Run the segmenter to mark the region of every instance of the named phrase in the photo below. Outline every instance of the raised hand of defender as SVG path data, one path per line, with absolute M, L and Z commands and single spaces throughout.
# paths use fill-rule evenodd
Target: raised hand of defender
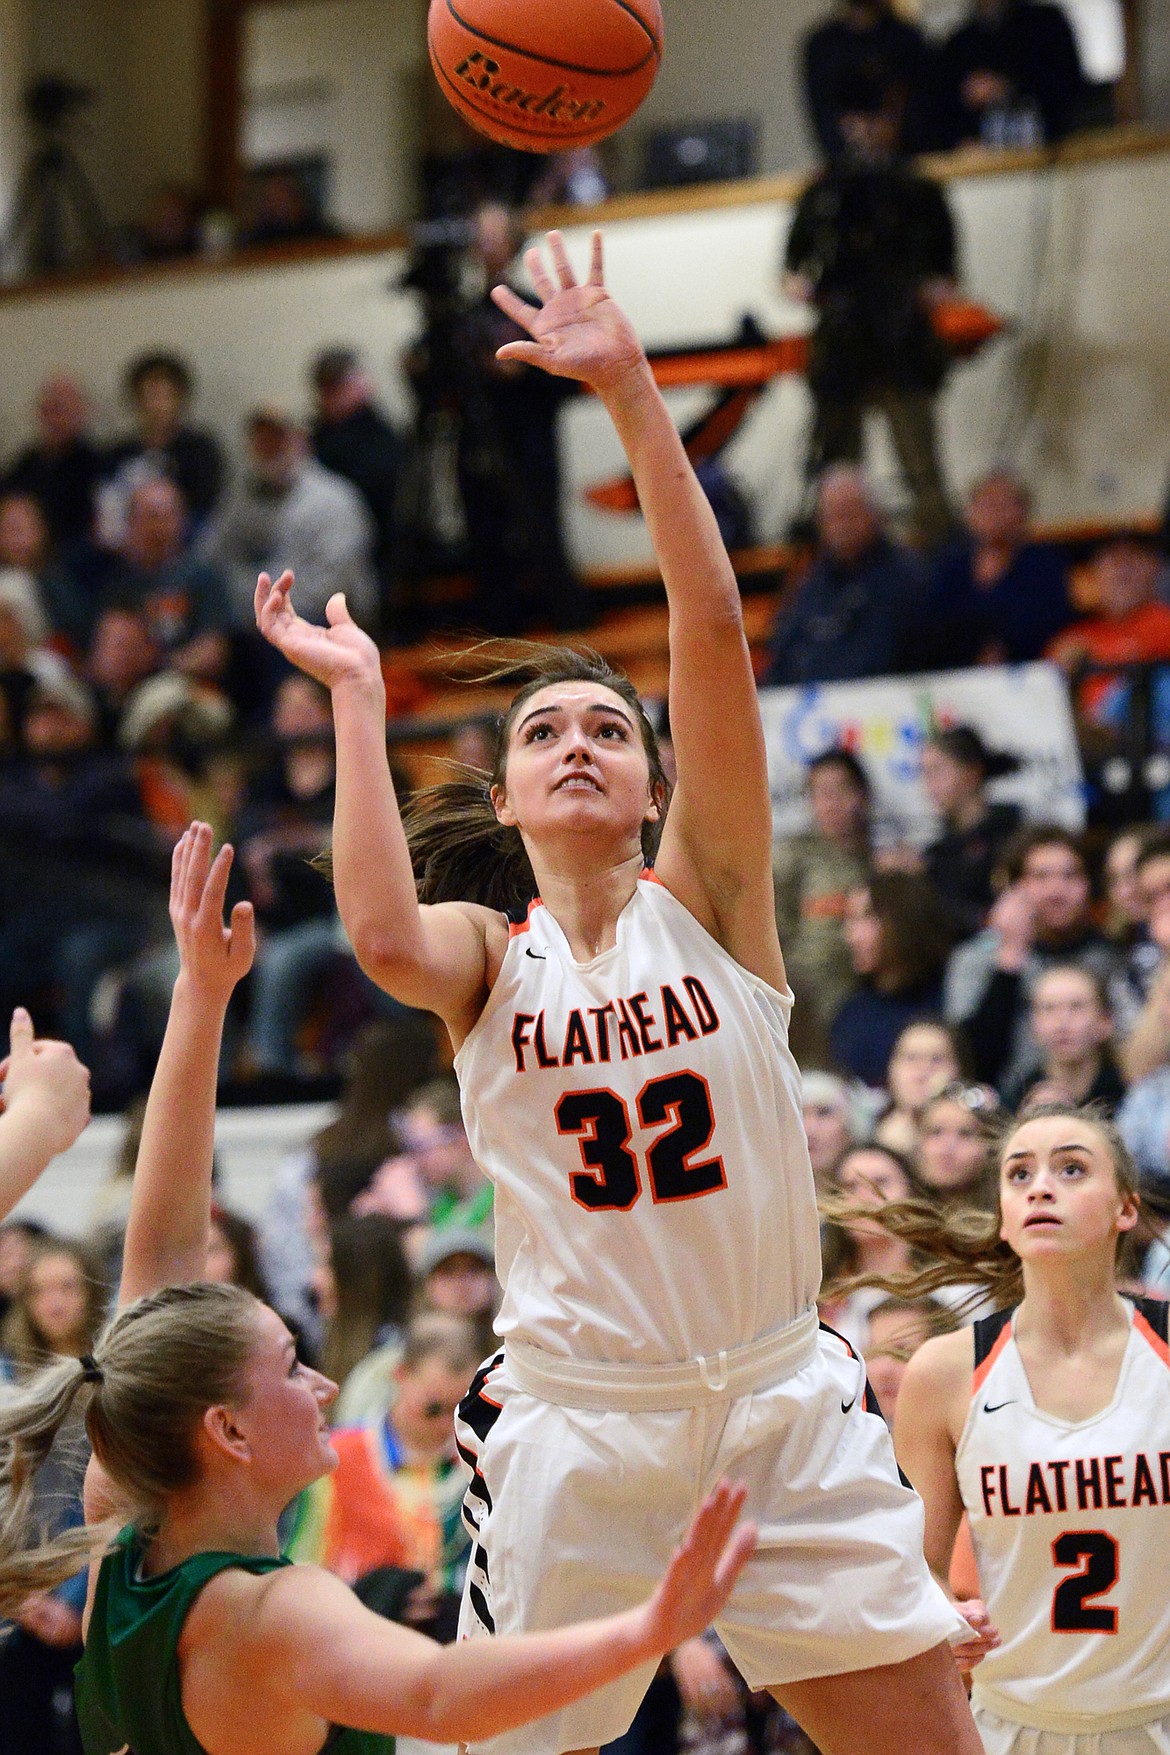
M 16 1007 L 11 1020 L 9 1053 L 0 1063 L 0 1112 L 25 1114 L 33 1119 L 46 1161 L 69 1148 L 88 1124 L 90 1112 L 90 1075 L 70 1044 L 52 1039 L 36 1039 L 31 1015 L 22 1007 Z
M 501 310 L 528 333 L 529 340 L 509 343 L 498 350 L 497 358 L 536 365 L 552 374 L 585 382 L 601 394 L 644 366 L 644 353 L 632 325 L 605 287 L 601 233 L 593 233 L 591 267 L 587 282 L 579 285 L 568 258 L 562 234 L 553 230 L 547 238 L 556 278 L 549 272 L 540 249 L 529 250 L 524 257 L 540 302 L 539 310 L 527 304 L 505 285 L 494 288 L 491 296 Z
M 349 680 L 381 686 L 380 660 L 375 642 L 351 619 L 342 593 L 333 594 L 326 605 L 327 627 L 312 623 L 299 616 L 291 602 L 294 574 L 287 570 L 274 582 L 266 572 L 259 575 L 254 600 L 256 619 L 260 631 L 291 663 L 330 689 Z
M 665 1652 L 700 1634 L 718 1616 L 756 1543 L 757 1533 L 754 1524 L 738 1522 L 746 1497 L 746 1486 L 721 1482 L 704 1502 L 676 1550 L 666 1574 L 646 1606 L 655 1647 Z
M 195 822 L 186 830 L 173 851 L 169 910 L 184 976 L 208 996 L 225 1003 L 235 986 L 251 967 L 255 949 L 254 915 L 251 902 L 239 902 L 233 907 L 229 923 L 225 928 L 223 916 L 227 885 L 234 849 L 227 843 L 211 861 L 212 831 L 206 823 Z

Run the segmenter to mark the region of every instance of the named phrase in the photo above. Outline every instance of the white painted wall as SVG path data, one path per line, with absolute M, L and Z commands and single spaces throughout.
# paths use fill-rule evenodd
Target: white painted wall
M 414 95 L 425 60 L 425 0 L 303 0 L 295 4 L 282 3 L 252 7 L 246 18 L 244 77 L 250 112 L 245 131 L 247 154 L 252 163 L 284 150 L 305 150 L 305 108 L 294 96 L 309 87 L 317 90 L 315 148 L 329 155 L 333 169 L 331 214 L 344 229 L 375 232 L 404 220 L 415 207 L 416 118 Z M 300 109 L 301 139 L 284 145 L 281 134 L 282 91 L 285 134 Z
M 277 1169 L 286 1156 L 302 1147 L 335 1113 L 329 1105 L 304 1105 L 279 1108 L 219 1110 L 216 1120 L 216 1154 L 220 1172 L 220 1189 L 224 1204 L 251 1221 L 259 1217 L 267 1200 Z M 96 1117 L 69 1151 L 55 1159 L 14 1212 L 17 1218 L 35 1219 L 62 1236 L 83 1236 L 90 1230 L 98 1194 L 115 1170 L 126 1127 L 122 1117 Z
M 1163 289 L 1170 281 L 1170 153 L 1039 171 L 963 178 L 949 185 L 963 233 L 967 288 L 1013 320 L 1013 332 L 951 378 L 941 403 L 945 454 L 953 482 L 961 486 L 995 459 L 1018 459 L 1034 481 L 1042 517 L 1109 516 L 1149 512 L 1161 503 L 1170 451 L 1170 337 L 1163 316 Z M 198 414 L 234 441 L 245 410 L 265 396 L 306 407 L 305 363 L 320 346 L 341 340 L 362 347 L 389 402 L 404 417 L 410 402 L 396 364 L 418 321 L 413 299 L 387 288 L 402 269 L 402 256 L 390 252 L 254 270 L 161 275 L 100 290 L 16 299 L 0 304 L 0 348 L 6 363 L 6 395 L 0 407 L 0 455 L 21 440 L 36 384 L 48 370 L 67 364 L 87 378 L 108 428 L 118 425 L 117 384 L 125 361 L 146 345 L 176 346 L 193 360 L 201 383 Z M 749 310 L 773 333 L 790 331 L 805 319 L 779 295 L 777 270 L 791 208 L 762 198 L 747 205 L 612 222 L 606 229 L 610 280 L 651 346 L 667 347 L 728 337 Z M 590 510 L 579 490 L 621 469 L 618 447 L 599 406 L 582 399 L 564 414 L 571 535 L 584 566 L 618 564 L 647 555 L 639 520 Z M 778 535 L 795 507 L 807 399 L 803 383 L 786 379 L 770 390 L 734 447 L 731 461 L 759 504 L 762 535 Z M 893 477 L 880 434 L 874 455 L 880 476 Z M 703 397 L 690 391 L 675 404 L 682 420 Z M 569 233 L 571 249 L 584 256 L 584 233 Z

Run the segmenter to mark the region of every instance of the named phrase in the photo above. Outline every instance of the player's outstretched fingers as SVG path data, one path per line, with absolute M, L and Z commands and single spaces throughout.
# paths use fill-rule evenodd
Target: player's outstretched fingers
M 203 927 L 213 925 L 222 928 L 223 911 L 234 851 L 230 843 L 224 843 L 218 851 L 203 883 L 197 904 L 199 925 Z
M 491 294 L 493 301 L 499 309 L 521 328 L 531 334 L 539 313 L 537 309 L 525 301 L 511 287 L 500 285 L 493 288 Z
M 348 609 L 345 593 L 337 592 L 330 597 L 325 606 L 325 615 L 330 626 L 352 625 L 353 619 Z
M 188 916 L 193 918 L 197 916 L 206 885 L 211 859 L 212 832 L 209 824 L 198 822 L 192 825 L 193 835 L 184 877 L 183 906 Z
M 233 907 L 230 919 L 229 961 L 238 979 L 251 968 L 255 953 L 255 918 L 253 904 L 249 901 L 239 901 Z
M 591 261 L 589 277 L 589 284 L 597 287 L 604 287 L 603 235 L 599 229 L 595 229 L 592 235 L 591 248 Z
M 525 252 L 524 260 L 533 283 L 534 289 L 542 305 L 546 305 L 557 296 L 558 288 L 547 270 L 542 253 L 539 249 L 534 247 Z
M 558 229 L 548 233 L 548 245 L 559 277 L 561 289 L 568 290 L 579 285 L 568 255 L 563 235 Z

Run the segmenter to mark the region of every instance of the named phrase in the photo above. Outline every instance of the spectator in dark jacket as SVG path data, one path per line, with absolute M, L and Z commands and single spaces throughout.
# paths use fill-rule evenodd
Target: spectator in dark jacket
M 228 667 L 232 620 L 225 576 L 211 560 L 195 555 L 185 543 L 186 519 L 181 492 L 175 483 L 160 478 L 145 480 L 130 493 L 120 561 L 108 584 L 106 608 L 135 608 L 145 613 L 151 636 L 171 667 L 207 681 L 222 681 Z
M 829 17 L 806 36 L 803 48 L 803 87 L 807 116 L 823 157 L 831 162 L 847 151 L 838 111 L 838 98 L 843 80 L 861 75 L 879 80 L 890 92 L 899 114 L 902 148 L 911 155 L 930 145 L 927 107 L 930 84 L 930 52 L 920 29 L 897 14 L 890 0 L 837 0 Z
M 36 402 L 37 441 L 22 452 L 7 473 L 4 483 L 6 490 L 34 496 L 42 509 L 55 550 L 67 555 L 89 539 L 93 527 L 95 489 L 102 470 L 101 454 L 89 435 L 90 409 L 84 390 L 74 378 L 64 373 L 52 376 L 41 385 Z
M 857 76 L 841 84 L 837 114 L 849 150 L 812 181 L 797 203 L 785 250 L 785 289 L 791 298 L 814 305 L 819 317 L 811 345 L 808 380 L 815 407 L 805 471 L 810 480 L 835 461 L 862 461 L 865 413 L 877 410 L 885 417 L 912 503 L 917 535 L 931 546 L 944 540 L 954 526 L 936 442 L 934 403 L 951 358 L 932 321 L 932 308 L 953 293 L 959 265 L 956 230 L 942 186 L 917 172 L 899 156 L 896 99 L 880 81 Z
M 941 820 L 943 833 L 926 848 L 923 857 L 924 871 L 948 907 L 963 937 L 981 929 L 994 899 L 992 879 L 1004 849 L 1019 826 L 1020 812 L 1016 805 L 990 802 L 985 791 L 987 780 L 1013 772 L 1019 765 L 1011 755 L 991 751 L 971 726 L 959 725 L 933 732 L 922 753 L 922 784 Z
M 826 471 L 820 482 L 817 501 L 818 553 L 791 606 L 782 614 L 773 637 L 771 662 L 764 681 L 779 686 L 859 679 L 907 669 L 910 635 L 918 628 L 924 584 L 920 566 L 915 557 L 886 537 L 875 501 L 861 470 L 841 464 Z
M 312 447 L 320 464 L 351 482 L 361 494 L 375 523 L 374 559 L 384 610 L 395 563 L 395 502 L 403 448 L 399 433 L 375 402 L 372 384 L 353 348 L 335 347 L 323 351 L 314 361 L 311 374 L 316 396 L 316 417 L 311 430 Z
M 193 524 L 201 525 L 213 510 L 224 488 L 225 470 L 220 444 L 211 434 L 188 424 L 188 412 L 194 392 L 194 377 L 187 363 L 176 355 L 161 352 L 144 355 L 132 361 L 125 373 L 124 388 L 135 414 L 137 432 L 114 447 L 107 458 L 105 481 L 99 499 L 99 534 L 106 547 L 117 548 L 123 534 L 128 500 L 132 489 L 148 478 L 161 475 L 177 484 Z
M 980 141 L 992 147 L 1060 142 L 1075 126 L 1087 92 L 1073 33 L 1062 7 L 1043 0 L 974 0 L 973 16 L 950 36 L 939 54 L 939 118 L 941 145 L 955 146 L 967 141 Z
M 971 1048 L 978 1076 L 1004 1090 L 1018 1090 L 1040 1069 L 1041 1057 L 1030 1024 L 1031 996 L 1039 975 L 1055 965 L 1073 964 L 1088 969 L 1103 982 L 1110 982 L 1120 961 L 1117 952 L 1094 926 L 1091 909 L 1092 892 L 1084 855 L 1076 835 L 1056 825 L 1033 824 L 1021 832 L 1005 852 L 1003 865 L 1008 884 L 993 906 L 986 930 L 959 946 L 950 959 L 946 975 L 945 1016 L 963 1031 Z
M 1065 559 L 1057 548 L 1029 540 L 1031 504 L 1027 488 L 1012 472 L 998 467 L 976 482 L 967 495 L 963 534 L 938 557 L 931 580 L 928 608 L 923 627 L 924 668 L 960 668 L 981 663 L 1026 662 L 1038 659 L 1051 639 L 1072 621 L 1074 613 L 1068 597 Z
M 948 953 L 954 941 L 954 926 L 940 900 L 924 879 L 901 872 L 878 872 L 849 896 L 844 932 L 859 985 L 837 1012 L 829 1035 L 834 1066 L 876 1088 L 883 1086 L 894 1045 L 904 1028 L 915 1020 L 939 1015 L 942 979 Z

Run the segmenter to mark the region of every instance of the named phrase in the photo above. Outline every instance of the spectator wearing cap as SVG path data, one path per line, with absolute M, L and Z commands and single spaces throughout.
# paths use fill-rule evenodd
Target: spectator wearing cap
M 1021 663 L 1038 659 L 1050 641 L 1074 618 L 1068 595 L 1066 562 L 1057 548 L 1030 539 L 1031 498 L 1025 485 L 1012 471 L 997 467 L 977 481 L 967 493 L 961 534 L 939 555 L 932 572 L 921 646 L 923 668 L 950 669 L 985 663 Z
M 186 510 L 179 487 L 167 478 L 156 477 L 143 480 L 129 495 L 124 532 L 118 551 L 118 563 L 105 589 L 105 607 L 140 609 L 167 666 L 204 681 L 219 682 L 225 677 L 230 659 L 232 619 L 225 576 L 214 560 L 188 547 Z
M 208 535 L 208 554 L 227 571 L 237 619 L 243 627 L 251 623 L 257 574 L 263 570 L 275 576 L 288 567 L 297 575 L 294 598 L 299 614 L 323 623 L 326 602 L 337 592 L 345 594 L 351 615 L 363 625 L 371 626 L 377 609 L 377 588 L 373 563 L 375 532 L 373 520 L 360 493 L 352 483 L 323 465 L 311 454 L 307 433 L 287 411 L 273 404 L 254 409 L 246 424 L 247 463 Z
M 96 489 L 103 467 L 101 454 L 90 433 L 91 411 L 87 394 L 78 380 L 66 373 L 56 373 L 40 384 L 35 405 L 37 439 L 14 460 L 3 480 L 4 491 L 33 496 L 42 510 L 54 548 L 66 556 L 90 539 L 93 528 Z
M 404 446 L 397 430 L 376 402 L 371 381 L 355 349 L 341 346 L 323 350 L 312 364 L 311 376 L 317 402 L 310 438 L 316 459 L 327 469 L 351 482 L 362 496 L 375 526 L 374 562 L 385 606 L 395 568 L 395 504 Z
M 947 969 L 943 1010 L 949 1022 L 962 1028 L 970 1046 L 978 1077 L 1001 1089 L 1018 1089 L 1041 1065 L 1040 1053 L 1031 1028 L 1031 996 L 1039 976 L 1048 968 L 1069 963 L 1089 969 L 1105 985 L 1112 981 L 1120 956 L 1093 924 L 1091 882 L 1079 838 L 1059 825 L 1032 824 L 1020 832 L 1004 851 L 1002 866 L 1008 883 L 991 909 L 986 929 L 954 950 Z
M 191 368 L 179 355 L 161 351 L 145 354 L 132 361 L 125 372 L 124 391 L 134 411 L 137 431 L 113 447 L 106 458 L 105 479 L 99 497 L 99 535 L 106 547 L 118 548 L 123 535 L 129 498 L 134 488 L 148 478 L 162 476 L 177 484 L 188 514 L 196 528 L 202 525 L 215 509 L 225 484 L 225 466 L 219 443 L 211 433 L 189 424 L 188 414 L 196 386 Z
M 490 1227 L 453 1225 L 430 1230 L 423 1241 L 417 1265 L 420 1288 L 420 1307 L 432 1309 L 472 1324 L 477 1334 L 478 1357 L 487 1357 L 497 1346 L 492 1327 L 500 1299 L 500 1285 L 496 1274 L 494 1246 Z
M 772 637 L 770 662 L 764 681 L 767 686 L 798 686 L 812 683 L 854 680 L 906 671 L 912 661 L 912 644 L 920 629 L 925 576 L 917 559 L 887 535 L 879 508 L 864 473 L 853 464 L 840 463 L 828 468 L 818 482 L 816 513 L 818 544 L 812 566 L 789 606 L 782 611 Z
M 17 1003 L 29 1006 L 48 1033 L 63 1035 L 87 1061 L 93 1048 L 89 1001 L 104 970 L 135 953 L 149 927 L 153 845 L 131 769 L 124 758 L 100 755 L 97 748 L 98 720 L 94 702 L 84 685 L 64 670 L 37 678 L 25 706 L 21 757 L 0 780 L 0 1015 L 9 1015 Z
M 1019 764 L 1011 755 L 990 750 L 973 726 L 961 725 L 934 731 L 925 744 L 922 757 L 922 781 L 925 792 L 941 821 L 943 833 L 928 845 L 923 854 L 923 871 L 949 907 L 963 937 L 981 929 L 994 899 L 993 877 L 1004 848 L 1020 825 L 1020 808 L 1010 803 L 991 803 L 986 794 L 987 781 L 1014 772 Z

